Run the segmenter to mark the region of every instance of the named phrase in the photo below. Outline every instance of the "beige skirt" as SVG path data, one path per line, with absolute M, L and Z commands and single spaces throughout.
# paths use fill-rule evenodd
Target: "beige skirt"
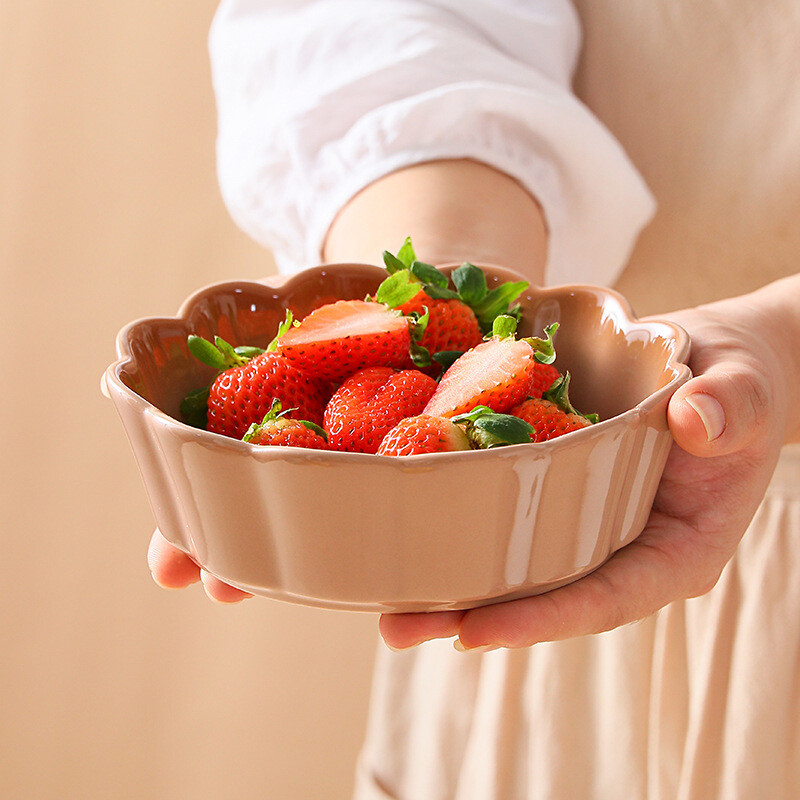
M 644 621 L 599 635 L 516 650 L 474 654 L 458 654 L 450 641 L 431 642 L 399 654 L 380 647 L 367 738 L 357 770 L 356 800 L 762 800 L 800 799 L 800 446 L 786 447 L 765 498 L 736 553 L 713 590 L 703 597 L 675 603 Z

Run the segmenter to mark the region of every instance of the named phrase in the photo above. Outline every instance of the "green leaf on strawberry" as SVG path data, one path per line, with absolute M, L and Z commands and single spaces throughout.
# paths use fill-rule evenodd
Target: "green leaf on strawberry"
M 449 284 L 449 280 L 447 276 L 432 265 L 416 260 L 409 266 L 409 272 L 421 283 L 427 287 L 435 287 L 442 290 L 446 290 Z M 457 296 L 454 291 L 453 296 Z
M 467 261 L 451 272 L 451 278 L 459 294 L 464 302 L 471 306 L 480 302 L 485 298 L 488 293 L 488 288 L 486 278 L 484 272 Z
M 196 428 L 205 429 L 207 426 L 208 400 L 210 387 L 204 387 L 204 388 L 194 391 L 188 393 L 181 403 L 180 408 L 180 412 L 186 424 Z
M 407 237 L 403 245 L 398 252 L 397 259 L 407 267 L 410 267 L 413 262 L 417 260 L 411 240 L 411 237 Z
M 574 408 L 572 405 L 568 395 L 568 389 L 571 378 L 569 370 L 553 382 L 553 383 L 547 391 L 542 395 L 542 399 L 555 403 L 561 410 L 568 414 L 574 414 L 583 418 L 595 425 L 599 421 L 599 415 L 595 413 L 584 414 Z
M 276 335 L 266 348 L 266 352 L 276 352 L 278 341 L 293 327 L 299 326 L 299 322 L 295 321 L 291 310 L 286 308 L 286 314 L 283 322 L 279 324 L 279 325 Z
M 392 274 L 380 284 L 374 298 L 376 302 L 382 303 L 394 308 L 401 306 L 418 294 L 422 289 L 422 285 L 417 282 L 412 282 L 410 274 L 407 270 L 403 269 Z
M 285 417 L 293 411 L 297 411 L 297 408 L 282 409 L 282 403 L 277 399 L 273 399 L 271 406 L 260 422 L 253 422 L 243 436 L 242 440 L 246 442 L 251 442 L 262 428 L 279 419 Z M 328 438 L 327 432 L 320 426 L 308 420 L 293 420 L 322 437 L 327 444 Z
M 559 323 L 553 323 L 544 329 L 545 337 L 544 339 L 536 337 L 528 337 L 524 339 L 533 349 L 535 360 L 543 364 L 551 364 L 555 361 L 556 355 L 555 347 L 553 338 L 559 327 Z
M 432 355 L 432 360 L 437 363 L 442 367 L 442 374 L 447 371 L 452 364 L 463 354 L 463 351 L 453 350 L 448 351 L 440 351 Z
M 456 416 L 452 418 L 453 423 L 466 425 L 466 433 L 471 442 L 481 449 L 486 449 L 530 442 L 534 428 L 527 422 L 517 417 L 507 414 L 496 413 L 492 409 L 485 406 L 477 406 L 467 413 Z
M 486 295 L 472 305 L 482 329 L 489 329 L 494 319 L 500 314 L 507 314 L 511 303 L 519 297 L 529 286 L 528 282 L 523 281 L 502 284 L 487 292 Z
M 241 366 L 254 357 L 264 352 L 261 348 L 246 346 L 234 347 L 217 335 L 213 344 L 205 338 L 192 334 L 187 339 L 188 349 L 193 356 L 203 363 L 221 372 L 234 366 Z

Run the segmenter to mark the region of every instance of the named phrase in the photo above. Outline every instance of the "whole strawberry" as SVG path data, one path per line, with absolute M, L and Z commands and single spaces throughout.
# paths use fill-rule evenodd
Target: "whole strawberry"
M 573 431 L 590 426 L 598 421 L 597 414 L 583 415 L 572 407 L 568 397 L 568 389 L 570 377 L 568 372 L 555 382 L 551 388 L 540 398 L 530 398 L 510 410 L 510 414 L 528 423 L 533 429 L 531 440 L 537 442 L 547 441 Z
M 418 415 L 401 420 L 391 431 L 386 434 L 377 451 L 377 455 L 396 456 L 404 456 L 440 452 L 451 452 L 471 449 L 470 442 L 463 428 L 446 418 L 427 415 Z
M 397 371 L 387 367 L 371 367 L 359 371 L 344 381 L 326 406 L 324 417 L 324 427 L 328 435 L 330 449 L 366 453 L 375 453 L 386 433 L 404 418 L 419 414 L 435 391 L 437 385 L 434 379 L 416 370 Z
M 209 389 L 191 393 L 180 407 L 186 421 L 213 432 L 240 439 L 252 424 L 262 420 L 277 399 L 287 408 L 292 409 L 291 416 L 321 424 L 328 395 L 325 385 L 309 376 L 275 351 L 256 348 L 235 348 L 217 336 L 214 344 L 199 336 L 189 336 L 189 350 L 202 362 L 221 371 Z
M 555 358 L 552 337 L 558 326 L 554 324 L 545 329 L 546 339 L 515 339 L 516 319 L 503 315 L 495 319 L 494 334 L 490 339 L 465 353 L 445 372 L 435 393 L 422 413 L 431 415 L 452 417 L 469 412 L 477 406 L 486 406 L 498 413 L 504 413 L 521 402 L 527 397 L 536 363 L 551 363 Z
M 253 423 L 244 435 L 243 440 L 252 444 L 264 446 L 276 446 L 297 447 L 324 450 L 329 450 L 325 431 L 317 425 L 307 420 L 292 419 L 286 416 L 291 409 L 283 412 L 280 401 L 274 400 L 270 409 L 260 423 Z
M 510 313 L 509 306 L 530 285 L 524 281 L 502 284 L 489 290 L 485 275 L 478 267 L 466 262 L 452 272 L 450 278 L 431 265 L 418 260 L 409 237 L 395 256 L 386 250 L 382 256 L 390 277 L 379 287 L 376 299 L 402 311 L 406 315 L 415 314 L 422 316 L 427 311 L 428 317 L 427 326 L 419 344 L 431 354 L 453 351 L 464 352 L 480 343 L 498 315 Z
M 399 312 L 380 303 L 357 300 L 342 300 L 317 308 L 277 340 L 277 351 L 306 374 L 316 378 L 341 381 L 359 370 L 369 366 L 400 367 L 408 363 L 412 340 L 411 321 Z
M 537 398 L 542 396 L 553 384 L 557 380 L 561 377 L 559 372 L 553 364 L 545 364 L 536 362 L 533 368 L 530 381 L 527 392 L 528 396 Z

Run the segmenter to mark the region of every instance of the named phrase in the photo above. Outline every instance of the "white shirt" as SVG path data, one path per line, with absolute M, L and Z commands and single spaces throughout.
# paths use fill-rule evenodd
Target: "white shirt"
M 623 267 L 637 235 L 654 211 L 653 197 L 617 142 L 571 91 L 570 84 L 580 45 L 580 26 L 573 7 L 562 0 L 222 0 L 211 29 L 210 48 L 219 119 L 218 170 L 222 195 L 235 222 L 256 240 L 272 250 L 282 273 L 319 264 L 325 235 L 337 211 L 363 187 L 393 170 L 432 159 L 470 158 L 487 163 L 519 180 L 542 203 L 549 231 L 547 283 L 612 283 Z

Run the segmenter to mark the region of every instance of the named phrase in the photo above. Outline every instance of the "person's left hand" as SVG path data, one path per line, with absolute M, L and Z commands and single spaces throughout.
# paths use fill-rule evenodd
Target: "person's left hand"
M 762 499 L 784 440 L 796 423 L 798 399 L 797 374 L 800 369 L 792 327 L 781 323 L 768 302 L 756 303 L 750 295 L 669 316 L 692 336 L 691 368 L 695 377 L 678 390 L 668 406 L 668 423 L 678 446 L 673 446 L 646 527 L 636 540 L 613 555 L 602 567 L 575 582 L 545 594 L 464 611 L 382 615 L 380 632 L 391 649 L 404 649 L 434 638 L 457 636 L 456 649 L 515 648 L 609 630 L 646 617 L 673 601 L 705 594 L 715 585 Z

